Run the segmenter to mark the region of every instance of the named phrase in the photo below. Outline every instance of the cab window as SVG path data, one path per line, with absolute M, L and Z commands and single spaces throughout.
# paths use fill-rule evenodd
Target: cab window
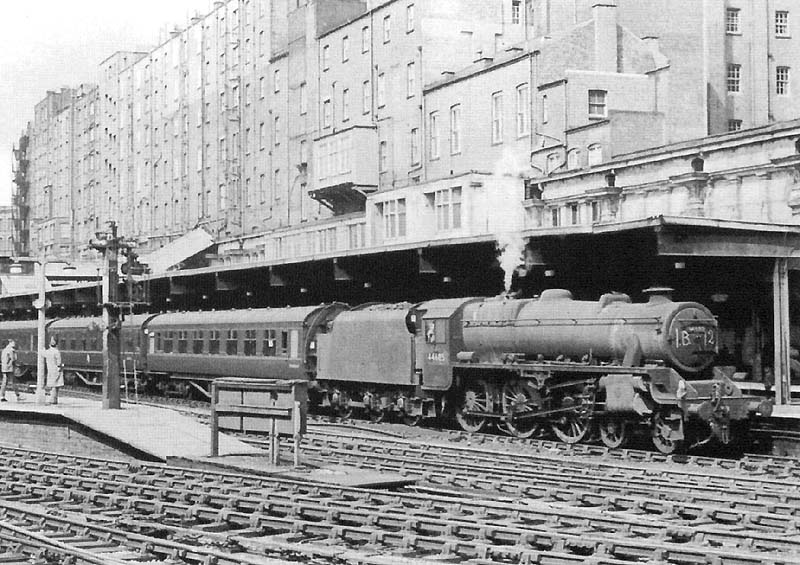
M 446 342 L 446 320 L 426 320 L 424 325 L 425 329 L 425 339 L 426 343 L 435 344 Z
M 203 352 L 203 348 L 204 332 L 201 330 L 193 330 L 193 343 L 192 352 L 195 354 L 200 354 Z

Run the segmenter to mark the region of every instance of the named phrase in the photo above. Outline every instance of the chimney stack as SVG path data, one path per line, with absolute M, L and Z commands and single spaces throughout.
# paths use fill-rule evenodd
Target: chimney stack
M 617 49 L 618 45 L 617 34 L 617 9 L 616 0 L 596 0 L 593 4 L 592 9 L 595 28 L 594 65 L 595 71 L 610 72 L 618 72 L 618 62 Z

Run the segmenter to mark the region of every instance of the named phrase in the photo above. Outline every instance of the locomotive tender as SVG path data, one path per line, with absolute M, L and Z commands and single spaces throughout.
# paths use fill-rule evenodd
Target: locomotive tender
M 124 321 L 121 335 L 123 372 L 153 387 L 177 386 L 186 393 L 193 387 L 206 393 L 211 380 L 222 376 L 311 379 L 313 400 L 345 417 L 357 408 L 377 420 L 394 413 L 411 425 L 426 417 L 453 416 L 466 431 L 477 431 L 492 423 L 511 434 L 525 438 L 550 431 L 561 440 L 572 443 L 586 440 L 596 428 L 605 445 L 622 446 L 635 428 L 647 429 L 657 449 L 670 454 L 691 438 L 700 444 L 713 438 L 727 444 L 755 414 L 770 415 L 771 403 L 758 397 L 744 396 L 734 383 L 720 373 L 709 379 L 691 380 L 710 367 L 717 351 L 718 324 L 708 308 L 693 302 L 673 302 L 662 289 L 653 289 L 647 303 L 633 303 L 626 294 L 605 294 L 597 301 L 575 301 L 568 290 L 550 289 L 533 299 L 495 298 L 436 299 L 417 304 L 369 304 L 351 308 L 339 302 L 315 306 L 209 312 L 187 312 L 130 316 Z M 66 370 L 87 382 L 102 372 L 100 349 L 102 331 L 100 318 L 70 318 L 49 322 L 48 333 L 58 338 Z M 21 364 L 31 370 L 36 366 L 36 322 L 0 322 L 0 339 L 16 338 Z

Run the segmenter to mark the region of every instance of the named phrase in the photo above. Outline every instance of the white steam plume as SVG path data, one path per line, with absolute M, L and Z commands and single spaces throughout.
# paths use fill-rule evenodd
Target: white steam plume
M 496 192 L 491 199 L 489 204 L 497 243 L 498 259 L 500 266 L 504 272 L 504 284 L 506 293 L 510 292 L 513 274 L 517 268 L 525 262 L 524 256 L 526 243 L 521 233 L 523 226 L 522 203 L 524 192 L 522 180 L 529 169 L 524 155 L 507 149 L 496 163 L 493 182 Z

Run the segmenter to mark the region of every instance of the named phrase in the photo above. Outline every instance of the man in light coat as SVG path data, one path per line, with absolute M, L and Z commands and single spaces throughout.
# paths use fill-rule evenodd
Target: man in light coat
M 2 382 L 0 382 L 0 402 L 6 402 L 5 394 L 7 386 L 10 386 L 16 395 L 17 401 L 20 401 L 20 395 L 17 387 L 15 371 L 17 362 L 16 344 L 14 339 L 10 339 L 7 345 L 2 351 L 0 355 L 0 369 L 2 372 Z
M 45 351 L 44 355 L 46 370 L 46 390 L 50 395 L 50 404 L 58 404 L 58 389 L 64 385 L 63 372 L 63 366 L 59 349 L 57 347 L 57 339 L 54 337 L 50 339 L 49 348 Z

